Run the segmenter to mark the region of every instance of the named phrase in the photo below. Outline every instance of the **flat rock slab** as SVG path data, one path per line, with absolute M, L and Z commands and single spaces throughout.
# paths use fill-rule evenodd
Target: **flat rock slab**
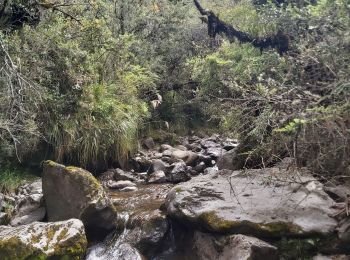
M 336 213 L 331 207 L 334 202 L 323 190 L 322 185 L 306 173 L 289 172 L 278 168 L 270 168 L 269 169 L 238 171 L 220 171 L 216 174 L 197 177 L 188 182 L 177 185 L 168 193 L 165 205 L 169 216 L 187 224 L 212 232 L 231 234 L 244 234 L 262 237 L 271 237 L 292 236 L 303 237 L 315 235 L 327 235 L 333 232 L 338 223 L 328 215 Z

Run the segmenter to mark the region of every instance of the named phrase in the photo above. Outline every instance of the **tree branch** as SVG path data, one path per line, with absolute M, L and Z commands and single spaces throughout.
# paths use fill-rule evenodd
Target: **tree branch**
M 289 37 L 280 30 L 274 35 L 263 38 L 254 37 L 245 32 L 239 30 L 219 19 L 212 11 L 204 9 L 197 0 L 194 0 L 194 3 L 200 14 L 207 17 L 199 17 L 203 22 L 207 23 L 208 29 L 208 34 L 211 38 L 215 38 L 217 34 L 222 34 L 226 36 L 229 40 L 231 42 L 237 39 L 242 43 L 251 43 L 255 47 L 261 50 L 269 48 L 275 48 L 281 55 L 289 50 Z

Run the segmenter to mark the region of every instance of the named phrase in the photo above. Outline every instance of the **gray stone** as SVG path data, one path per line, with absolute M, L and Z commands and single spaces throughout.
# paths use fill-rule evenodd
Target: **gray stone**
M 277 248 L 263 241 L 256 238 L 242 235 L 221 236 L 208 234 L 199 232 L 195 232 L 194 237 L 194 249 L 198 255 L 198 259 L 203 260 L 264 260 L 268 259 L 271 260 L 279 260 Z
M 160 148 L 160 151 L 163 152 L 167 150 L 172 151 L 170 150 L 174 150 L 175 149 L 171 146 L 167 144 L 162 144 Z
M 133 187 L 130 186 L 120 189 L 121 192 L 133 192 L 138 190 L 138 188 L 137 187 Z
M 153 139 L 154 138 L 148 137 L 150 138 L 146 138 L 143 142 L 143 145 L 148 149 L 154 149 L 155 147 L 155 143 Z
M 166 176 L 164 172 L 165 171 L 156 171 L 152 173 L 149 176 L 148 183 L 153 184 L 165 183 L 167 179 L 166 180 Z
M 157 159 L 156 159 L 152 161 L 151 172 L 161 171 L 168 172 L 170 170 L 169 167 L 170 165 L 167 163 L 161 160 Z
M 93 176 L 90 172 L 76 167 L 66 167 L 51 161 L 44 162 L 44 168 L 42 180 L 43 182 L 43 190 L 48 219 L 50 221 L 58 221 L 73 218 L 77 218 L 82 220 L 88 232 L 91 230 L 100 232 L 101 234 L 107 232 L 115 227 L 117 214 L 112 202 L 107 195 L 101 185 Z
M 107 186 L 111 189 L 122 189 L 128 187 L 136 187 L 136 184 L 130 181 L 126 180 L 124 181 L 109 181 L 107 184 Z
M 40 259 L 52 258 L 59 259 L 63 258 L 68 259 L 82 259 L 86 251 L 87 243 L 83 223 L 77 219 L 71 219 L 66 221 L 50 223 L 45 223 L 35 222 L 31 224 L 16 227 L 0 226 L 0 253 L 1 259 L 7 260 L 18 259 L 36 259 L 40 254 Z
M 135 176 L 135 175 L 129 172 L 126 172 L 121 169 L 117 168 L 119 169 L 115 169 L 114 180 L 119 181 L 132 181 L 137 182 L 138 180 Z
M 171 166 L 173 166 L 173 170 L 168 174 L 166 174 L 167 181 L 173 183 L 177 183 L 187 181 L 191 179 L 191 178 L 187 171 L 187 167 L 185 163 L 182 161 L 180 162 L 175 163 Z
M 44 218 L 46 214 L 46 210 L 44 207 L 40 207 L 30 212 L 25 215 L 19 216 L 17 216 L 11 220 L 10 225 L 13 226 L 25 225 L 38 221 L 42 221 Z
M 205 170 L 206 166 L 207 165 L 203 162 L 200 162 L 199 164 L 194 167 L 194 170 L 199 173 L 201 173 Z
M 165 204 L 168 213 L 171 217 L 191 225 L 197 226 L 205 230 L 221 233 L 233 234 L 237 233 L 262 237 L 300 236 L 327 235 L 333 233 L 337 225 L 336 221 L 330 217 L 336 210 L 332 209 L 333 201 L 322 189 L 322 184 L 313 181 L 313 177 L 306 173 L 290 172 L 276 168 L 268 168 L 260 170 L 230 171 L 221 171 L 213 175 L 205 175 L 194 178 L 187 182 L 182 183 L 173 188 L 167 197 Z
M 340 240 L 343 244 L 349 244 L 350 242 L 350 220 L 348 219 L 343 219 L 339 224 L 338 232 L 338 236 Z
M 218 172 L 218 167 L 216 166 L 212 167 L 209 167 L 205 169 L 203 174 L 205 175 L 210 174 L 214 174 Z
M 199 155 L 191 151 L 174 150 L 172 153 L 171 157 L 174 161 L 179 160 L 183 160 L 186 164 L 187 165 L 194 165 L 197 161 L 199 157 Z
M 172 153 L 172 150 L 164 150 L 162 154 L 162 156 L 167 157 L 171 157 Z
M 206 152 L 210 157 L 215 159 L 223 155 L 227 152 L 226 150 L 219 147 L 211 147 L 209 148 L 208 148 Z
M 235 165 L 235 161 L 234 157 L 236 156 L 236 150 L 234 149 L 225 153 L 218 157 L 217 164 L 219 170 L 225 169 L 230 170 L 239 170 L 237 169 L 241 166 Z

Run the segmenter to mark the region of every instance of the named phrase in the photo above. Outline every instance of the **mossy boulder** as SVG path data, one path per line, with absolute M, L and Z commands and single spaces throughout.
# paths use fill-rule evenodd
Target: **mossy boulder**
M 187 225 L 211 232 L 227 234 L 242 234 L 255 236 L 263 238 L 268 237 L 279 238 L 284 236 L 299 237 L 326 236 L 334 233 L 337 223 L 334 219 L 329 216 L 336 212 L 332 207 L 334 201 L 323 191 L 322 184 L 314 180 L 310 174 L 276 168 L 267 168 L 259 170 L 233 171 L 224 170 L 212 175 L 207 175 L 194 178 L 173 188 L 167 196 L 165 207 L 169 216 Z
M 74 260 L 83 259 L 87 246 L 87 241 L 83 224 L 79 219 L 71 219 L 66 221 L 50 223 L 44 223 L 36 222 L 26 225 L 16 227 L 0 226 L 0 258 L 3 260 L 45 259 L 70 259 Z
M 91 173 L 83 169 L 75 167 L 69 167 L 47 160 L 44 164 L 43 179 L 42 177 L 43 186 L 43 190 L 48 217 L 48 221 L 59 221 L 74 218 L 82 220 L 88 233 L 106 233 L 115 227 L 117 214 L 114 206 L 101 185 Z

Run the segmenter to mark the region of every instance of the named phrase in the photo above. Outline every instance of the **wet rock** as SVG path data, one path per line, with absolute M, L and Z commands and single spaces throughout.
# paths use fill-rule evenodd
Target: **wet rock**
M 218 172 L 218 167 L 216 166 L 212 167 L 209 167 L 205 169 L 203 174 L 205 175 L 209 175 L 207 174 L 211 175 L 214 174 Z
M 256 238 L 242 235 L 221 236 L 208 234 L 199 232 L 195 232 L 194 237 L 194 249 L 198 255 L 198 259 L 205 260 L 210 260 L 214 259 L 219 260 L 263 260 L 267 259 L 272 260 L 279 260 L 277 248 L 263 241 Z
M 173 167 L 172 171 L 168 174 L 166 174 L 167 181 L 173 183 L 178 183 L 190 180 L 191 178 L 187 171 L 187 167 L 185 163 L 182 161 L 180 162 L 175 163 L 172 165 Z
M 66 259 L 83 259 L 86 249 L 87 243 L 83 223 L 77 219 L 71 219 L 66 221 L 50 223 L 43 223 L 35 222 L 31 224 L 17 227 L 0 226 L 0 253 L 1 259 L 7 260 L 18 259 L 45 259 L 49 258 Z
M 26 225 L 37 221 L 42 221 L 44 218 L 46 214 L 46 210 L 44 207 L 40 207 L 24 215 L 18 215 L 13 218 L 10 223 L 11 227 L 12 226 Z
M 136 187 L 136 184 L 130 181 L 126 180 L 124 181 L 109 181 L 107 185 L 110 189 L 122 189 L 128 187 Z
M 187 165 L 194 165 L 198 159 L 199 158 L 198 154 L 191 151 L 174 150 L 171 155 L 171 157 L 174 161 L 179 160 L 183 160 L 186 164 Z
M 105 243 L 101 243 L 94 246 L 89 249 L 86 258 L 86 260 L 105 260 L 109 259 L 128 260 L 145 260 L 145 259 L 138 251 L 138 250 L 127 243 L 121 243 L 111 244 L 109 241 L 109 244 Z
M 166 176 L 164 172 L 165 171 L 156 171 L 152 173 L 149 176 L 148 183 L 153 184 L 165 183 L 167 181 Z
M 73 218 L 77 218 L 82 220 L 88 232 L 98 232 L 101 234 L 107 232 L 115 227 L 116 211 L 110 199 L 109 199 L 100 183 L 94 178 L 90 172 L 76 167 L 66 167 L 51 161 L 46 161 L 44 164 L 43 179 L 42 177 L 43 186 L 43 190 L 48 219 L 50 221 L 58 221 Z
M 333 201 L 322 189 L 322 185 L 313 181 L 313 177 L 305 173 L 290 172 L 276 168 L 268 168 L 270 169 L 238 171 L 234 172 L 228 171 L 220 171 L 213 175 L 206 175 L 197 177 L 187 182 L 182 183 L 173 188 L 167 197 L 165 204 L 168 213 L 171 217 L 187 224 L 193 225 L 208 231 L 231 234 L 242 234 L 263 237 L 300 236 L 328 235 L 334 232 L 337 222 L 330 215 L 336 212 L 332 207 Z M 299 185 L 292 185 L 295 181 Z
M 139 189 L 135 186 L 136 187 L 129 186 L 121 189 L 119 190 L 122 192 L 133 192 L 138 190 Z
M 133 173 L 122 171 L 124 170 L 117 168 L 119 169 L 115 169 L 114 180 L 119 181 L 127 181 L 138 182 L 139 180 L 135 176 Z
M 147 139 L 143 140 L 143 143 L 144 147 L 150 150 L 150 149 L 154 149 L 155 147 L 155 143 L 153 139 L 154 138 L 148 137 L 150 138 L 145 138 Z

